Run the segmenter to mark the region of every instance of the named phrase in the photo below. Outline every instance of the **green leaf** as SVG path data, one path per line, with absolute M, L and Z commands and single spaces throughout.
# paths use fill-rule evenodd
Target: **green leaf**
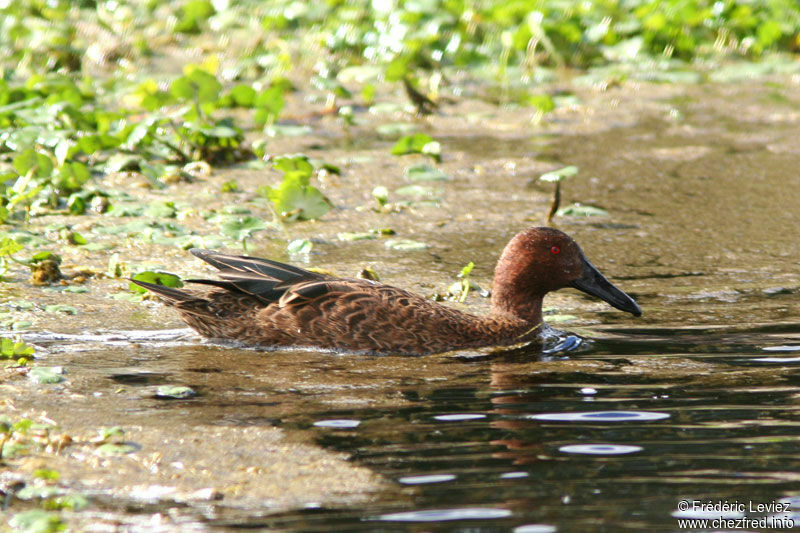
M 183 283 L 177 275 L 162 272 L 148 271 L 144 271 L 136 274 L 131 278 L 134 280 L 141 281 L 163 286 L 175 288 L 183 287 Z M 147 292 L 147 290 L 133 283 L 129 283 L 129 290 L 135 293 L 143 294 Z
M 101 455 L 111 456 L 116 455 L 123 455 L 131 453 L 136 451 L 136 447 L 132 444 L 120 443 L 106 443 L 97 447 L 97 453 Z
M 178 21 L 174 28 L 176 33 L 198 33 L 200 30 L 200 24 L 216 13 L 213 4 L 208 0 L 189 0 L 182 5 L 180 12 Z
M 470 261 L 467 265 L 463 267 L 457 277 L 462 278 L 468 278 L 474 268 L 474 262 Z
M 57 179 L 56 184 L 59 190 L 65 193 L 71 193 L 80 190 L 83 185 L 90 179 L 91 175 L 89 169 L 85 164 L 78 162 L 67 162 L 58 169 Z
M 540 113 L 549 113 L 555 109 L 555 104 L 553 98 L 546 94 L 541 94 L 539 95 L 530 95 L 525 99 L 525 103 L 532 107 L 536 108 Z
M 275 121 L 283 110 L 285 104 L 283 96 L 283 88 L 277 84 L 273 86 L 257 95 L 254 103 L 256 108 L 256 112 L 254 116 L 254 120 L 256 124 L 262 125 L 271 123 Z
M 543 174 L 538 178 L 543 181 L 554 182 L 561 181 L 563 178 L 572 176 L 577 174 L 580 169 L 576 166 L 571 165 L 552 171 Z
M 34 382 L 41 384 L 56 384 L 64 381 L 63 372 L 63 367 L 38 367 L 38 366 L 31 369 L 28 375 Z
M 287 246 L 287 252 L 291 255 L 306 255 L 310 253 L 313 247 L 313 243 L 308 239 L 297 239 L 290 242 Z
M 10 519 L 9 524 L 15 530 L 30 533 L 53 533 L 65 530 L 66 526 L 58 514 L 37 509 L 17 513 Z
M 376 186 L 371 193 L 376 200 L 380 206 L 384 206 L 388 201 L 388 189 L 384 186 Z
M 208 103 L 213 103 L 218 100 L 220 91 L 222 86 L 215 76 L 197 67 L 189 73 L 173 81 L 170 87 L 170 93 L 175 97 L 182 100 L 192 102 L 196 101 L 201 104 Z
M 85 509 L 89 504 L 89 500 L 84 496 L 80 494 L 65 494 L 67 495 L 58 496 L 46 504 L 48 506 L 57 509 L 68 509 L 74 511 L 79 511 Z
M 57 470 L 43 469 L 35 469 L 32 475 L 35 478 L 47 480 L 57 480 L 61 477 Z
M 53 305 L 48 305 L 44 308 L 46 312 L 55 313 L 62 313 L 70 315 L 75 315 L 79 312 L 75 307 L 64 304 L 51 304 Z
M 196 391 L 187 386 L 172 386 L 167 385 L 158 387 L 156 394 L 156 398 L 171 399 L 185 399 L 193 397 L 197 395 Z
M 221 225 L 220 232 L 223 235 L 238 241 L 241 241 L 250 238 L 256 232 L 266 229 L 269 225 L 259 218 L 251 216 L 245 216 L 243 217 L 230 217 Z
M 14 240 L 7 237 L 3 237 L 0 241 L 0 257 L 6 257 L 18 252 L 24 249 L 24 246 Z
M 391 155 L 404 155 L 418 153 L 432 156 L 438 162 L 441 157 L 441 148 L 438 142 L 434 141 L 432 137 L 422 133 L 415 134 L 403 137 L 395 144 L 391 151 Z
M 30 148 L 18 154 L 13 160 L 13 166 L 19 175 L 25 175 L 32 171 L 35 177 L 50 177 L 53 171 L 54 166 L 51 158 L 44 154 L 40 153 Z
M 579 203 L 576 203 L 569 206 L 559 209 L 556 214 L 561 216 L 589 217 L 594 216 L 607 216 L 608 212 L 604 209 L 588 205 L 583 205 Z
M 289 220 L 308 220 L 320 218 L 331 209 L 330 201 L 316 188 L 307 184 L 308 179 L 296 173 L 287 173 L 281 183 L 276 187 L 267 189 L 266 193 L 267 197 L 274 205 L 280 215 Z
M 289 174 L 301 176 L 308 179 L 313 173 L 313 166 L 309 161 L 307 156 L 303 155 L 296 155 L 294 156 L 283 156 L 275 158 L 273 165 L 275 169 L 282 171 L 285 174 Z M 308 180 L 304 183 L 308 184 Z
M 405 171 L 405 175 L 408 180 L 413 182 L 424 181 L 449 181 L 451 178 L 442 171 L 426 164 L 419 164 L 407 168 Z
M 240 84 L 233 87 L 228 93 L 233 104 L 239 107 L 250 108 L 254 107 L 257 95 L 257 91 L 252 86 L 244 84 Z
M 155 201 L 148 205 L 144 212 L 144 216 L 151 218 L 172 218 L 176 216 L 176 209 L 173 201 Z
M 419 251 L 427 249 L 428 245 L 422 242 L 406 239 L 390 239 L 385 242 L 386 247 L 394 250 L 403 251 Z
M 21 340 L 15 341 L 9 338 L 3 337 L 0 340 L 0 358 L 16 358 L 26 356 L 30 356 L 34 354 L 34 348 L 28 345 Z
M 368 240 L 372 240 L 377 239 L 378 235 L 372 232 L 341 232 L 337 234 L 337 238 L 341 241 L 349 241 Z

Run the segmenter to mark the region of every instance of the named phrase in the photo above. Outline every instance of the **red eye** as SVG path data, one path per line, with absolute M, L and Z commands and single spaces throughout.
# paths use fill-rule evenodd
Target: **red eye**
M 560 253 L 560 248 L 557 246 L 553 246 L 550 250 L 552 254 L 556 255 Z

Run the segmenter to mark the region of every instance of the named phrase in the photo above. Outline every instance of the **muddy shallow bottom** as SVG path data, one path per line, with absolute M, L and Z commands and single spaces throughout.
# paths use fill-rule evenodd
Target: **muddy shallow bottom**
M 47 486 L 87 495 L 90 506 L 61 516 L 76 529 L 191 530 L 263 527 L 288 530 L 416 530 L 443 529 L 548 531 L 721 529 L 739 527 L 728 523 L 678 522 L 685 519 L 766 520 L 800 520 L 800 463 L 797 458 L 800 351 L 798 174 L 796 87 L 790 79 L 764 84 L 692 87 L 634 86 L 583 95 L 584 108 L 559 113 L 538 130 L 519 112 L 491 108 L 453 109 L 419 127 L 441 140 L 449 181 L 436 182 L 391 213 L 372 211 L 371 187 L 383 183 L 400 199 L 406 161 L 388 157 L 389 141 L 369 139 L 351 144 L 322 136 L 275 140 L 276 152 L 301 149 L 343 165 L 343 176 L 321 185 L 338 208 L 317 223 L 298 224 L 253 238 L 251 253 L 284 259 L 287 239 L 313 238 L 314 254 L 293 260 L 348 275 L 372 265 L 386 282 L 429 294 L 444 291 L 464 264 L 475 260 L 474 280 L 488 288 L 494 259 L 508 237 L 523 227 L 543 222 L 552 188 L 535 180 L 541 172 L 572 163 L 582 171 L 564 183 L 564 203 L 580 202 L 607 210 L 605 217 L 557 217 L 554 223 L 575 237 L 595 265 L 642 304 L 643 318 L 633 319 L 573 291 L 558 292 L 547 300 L 553 325 L 576 334 L 550 353 L 524 348 L 504 353 L 475 352 L 418 358 L 342 355 L 309 351 L 264 352 L 206 343 L 185 332 L 145 335 L 132 331 L 182 327 L 174 313 L 155 303 L 117 302 L 106 297 L 124 286 L 119 280 L 91 280 L 84 295 L 16 286 L 5 291 L 11 315 L 34 323 L 25 337 L 38 346 L 36 366 L 63 368 L 64 382 L 44 386 L 9 368 L 0 384 L 0 414 L 56 422 L 65 446 L 9 458 L 0 477 L 9 513 L 37 506 L 35 498 L 14 497 L 25 486 Z M 128 235 L 116 251 L 130 267 L 148 263 L 185 275 L 202 273 L 204 267 L 179 248 L 143 243 Z M 168 193 L 199 198 L 212 207 L 239 203 L 266 217 L 250 194 L 225 197 L 210 191 L 231 176 L 222 174 Z M 386 247 L 385 240 L 343 241 L 337 234 L 383 227 L 428 245 L 424 251 L 399 251 Z M 129 453 L 103 455 L 97 430 L 112 426 L 125 430 L 113 443 L 130 445 Z M 92 252 L 76 248 L 66 254 L 66 264 L 104 266 L 112 250 Z M 264 183 L 264 172 L 230 170 L 246 192 Z M 196 396 L 169 400 L 158 391 L 165 386 L 190 386 Z M 77 309 L 74 317 L 42 312 L 42 306 L 67 301 Z M 198 234 L 214 233 L 203 218 L 180 221 Z M 58 481 L 33 480 L 40 469 L 58 470 Z M 472 310 L 486 310 L 487 300 L 473 294 L 466 303 Z M 744 528 L 764 529 L 762 522 L 741 522 Z M 13 305 L 21 299 L 35 302 L 33 309 Z

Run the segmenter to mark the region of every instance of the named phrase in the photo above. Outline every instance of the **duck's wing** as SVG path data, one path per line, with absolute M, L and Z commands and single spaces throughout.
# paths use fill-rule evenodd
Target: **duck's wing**
M 220 270 L 219 274 L 220 280 L 191 279 L 186 282 L 216 286 L 232 292 L 248 294 L 266 305 L 280 300 L 289 289 L 307 283 L 318 283 L 333 279 L 327 276 L 309 271 L 290 265 L 266 259 L 246 256 L 238 256 L 221 253 L 209 250 L 191 249 L 192 254 Z

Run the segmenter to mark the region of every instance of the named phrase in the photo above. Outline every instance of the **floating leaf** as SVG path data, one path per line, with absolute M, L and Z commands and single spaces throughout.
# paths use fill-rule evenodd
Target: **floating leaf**
M 9 524 L 14 530 L 35 533 L 53 533 L 65 530 L 66 527 L 59 515 L 55 513 L 37 509 L 17 513 L 10 519 Z
M 131 444 L 123 443 L 106 443 L 97 447 L 97 452 L 101 455 L 123 455 L 131 453 L 136 451 L 137 447 Z
M 238 241 L 242 241 L 250 238 L 255 232 L 263 230 L 269 227 L 267 223 L 257 217 L 251 216 L 236 217 L 232 216 L 225 221 L 220 228 L 220 233 L 225 236 Z
M 427 249 L 428 245 L 422 242 L 406 239 L 391 239 L 386 241 L 385 246 L 391 249 L 401 251 L 419 251 Z
M 58 496 L 47 503 L 48 508 L 63 509 L 68 509 L 74 511 L 79 511 L 84 509 L 89 506 L 89 500 L 84 496 L 80 494 L 65 494 L 67 495 Z
M 63 367 L 58 366 L 56 367 L 38 367 L 38 366 L 31 369 L 29 373 L 30 378 L 37 383 L 42 384 L 54 384 L 62 382 L 65 379 L 63 375 L 64 372 Z
M 143 214 L 149 218 L 172 218 L 176 216 L 177 211 L 173 201 L 157 201 L 149 204 L 148 205 Z
M 287 246 L 287 252 L 291 255 L 300 255 L 309 254 L 313 247 L 313 242 L 307 239 L 297 239 L 290 242 Z
M 417 153 L 429 155 L 433 157 L 436 161 L 440 161 L 441 151 L 440 144 L 427 134 L 419 133 L 406 136 L 401 138 L 394 146 L 391 151 L 391 155 L 403 155 Z
M 53 305 L 48 305 L 44 308 L 46 312 L 57 313 L 62 313 L 72 315 L 76 315 L 79 311 L 74 307 L 69 305 L 63 304 L 51 304 Z
M 376 239 L 378 235 L 372 232 L 341 232 L 337 234 L 337 238 L 341 241 L 348 241 L 369 240 Z
M 577 174 L 579 170 L 579 167 L 571 165 L 559 169 L 542 174 L 539 178 L 540 180 L 550 182 L 557 182 L 562 180 L 563 178 L 572 176 Z
M 390 123 L 386 124 L 383 124 L 377 127 L 376 131 L 380 136 L 388 138 L 399 138 L 405 135 L 411 135 L 418 129 L 418 125 L 411 123 Z
M 449 181 L 451 178 L 442 171 L 438 169 L 425 164 L 420 164 L 406 168 L 405 175 L 408 180 L 413 182 L 424 181 Z
M 588 205 L 583 205 L 579 203 L 576 203 L 569 206 L 562 208 L 557 211 L 557 215 L 562 216 L 588 217 L 595 216 L 607 216 L 608 212 L 604 209 Z
M 28 148 L 13 158 L 13 166 L 19 175 L 25 175 L 31 172 L 37 177 L 50 177 L 53 171 L 54 167 L 53 161 L 50 157 L 31 148 Z
M 187 386 L 165 386 L 167 385 L 158 387 L 156 394 L 156 398 L 167 399 L 185 399 L 193 397 L 197 395 L 196 391 Z

